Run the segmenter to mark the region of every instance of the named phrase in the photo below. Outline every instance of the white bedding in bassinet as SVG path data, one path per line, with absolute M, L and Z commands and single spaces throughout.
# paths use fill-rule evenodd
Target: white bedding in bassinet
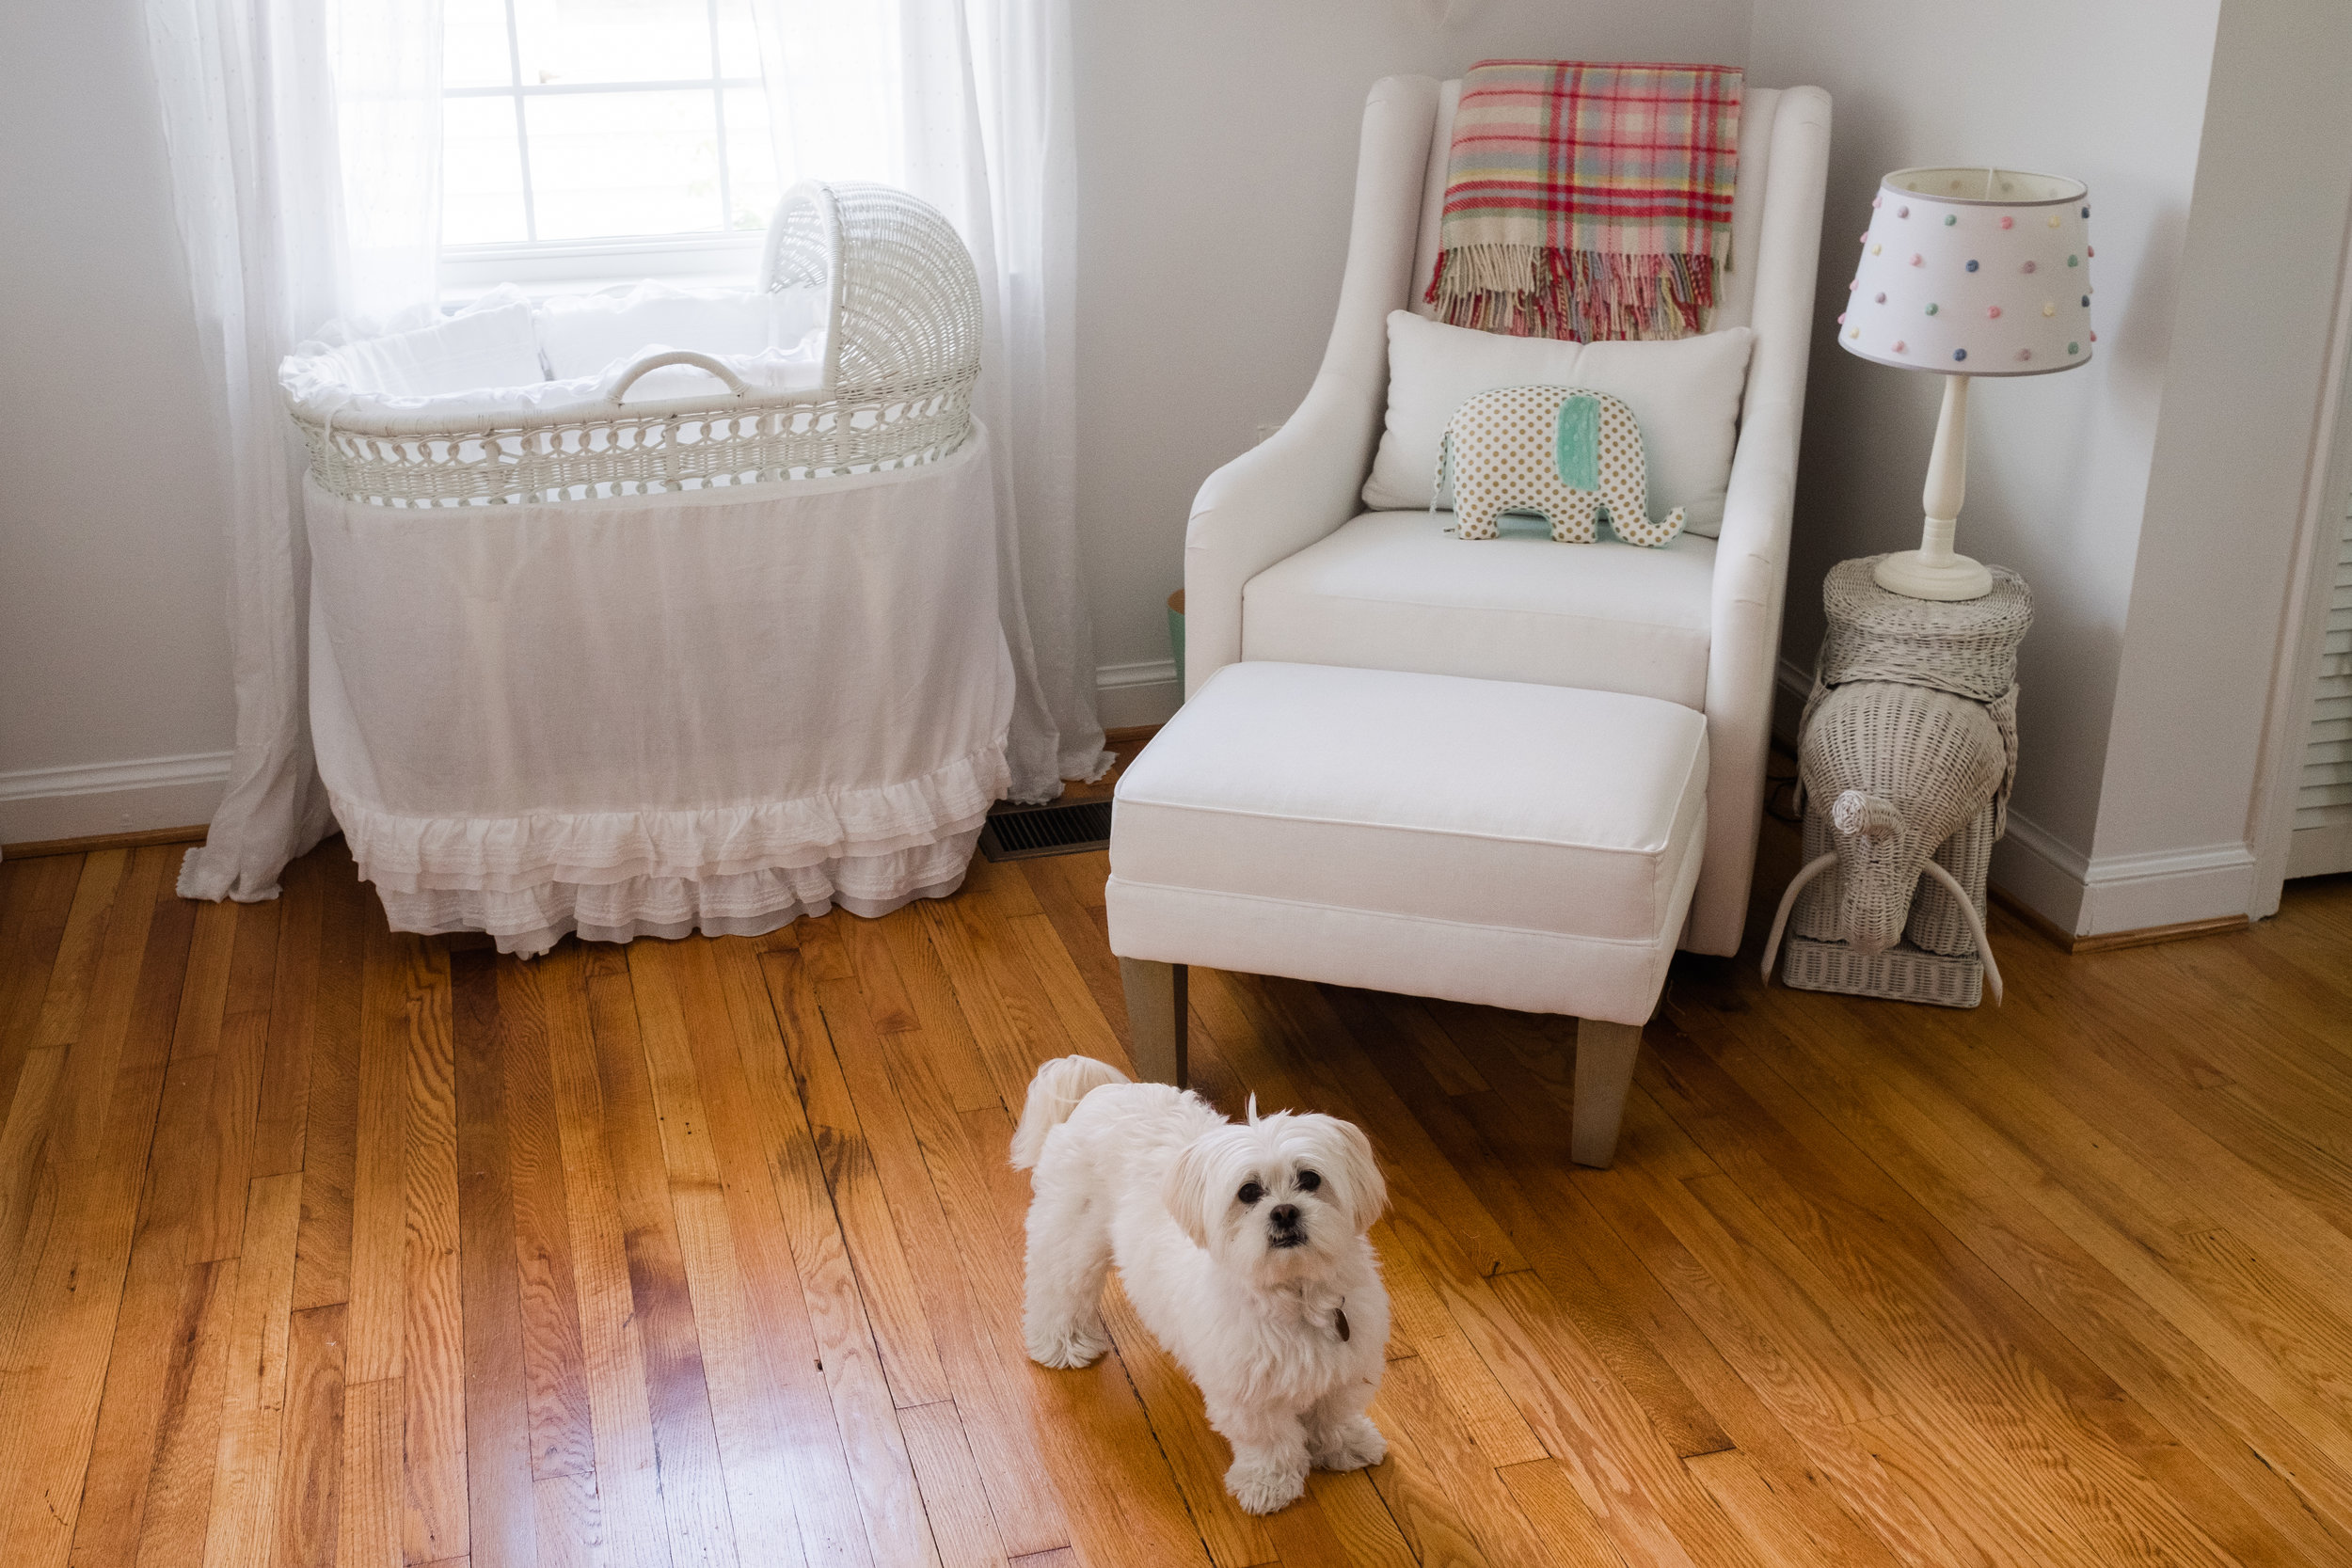
M 439 415 L 453 428 L 497 422 L 501 417 L 601 407 L 607 378 L 647 352 L 684 348 L 718 357 L 757 390 L 811 391 L 821 383 L 826 300 L 821 289 L 683 289 L 648 279 L 624 293 L 550 297 L 535 304 L 512 285 L 493 292 L 454 314 L 388 334 L 336 322 L 281 363 L 279 381 L 296 414 L 345 421 L 359 412 Z M 682 364 L 653 370 L 633 384 L 624 402 L 637 404 L 709 392 L 715 383 L 707 372 Z

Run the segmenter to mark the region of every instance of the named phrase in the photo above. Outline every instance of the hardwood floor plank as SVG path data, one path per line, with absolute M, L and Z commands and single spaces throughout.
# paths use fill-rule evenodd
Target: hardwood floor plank
M 603 1112 L 603 1134 L 612 1170 L 633 1312 L 641 1329 L 649 1412 L 660 1466 L 661 1500 L 673 1560 L 727 1568 L 738 1561 L 705 1372 L 663 1163 L 660 1132 L 628 963 L 621 951 L 598 944 L 588 959 L 588 993 Z
M 953 1401 L 899 1411 L 899 1421 L 943 1568 L 989 1568 L 1006 1562 L 1006 1553 Z
M 298 1173 L 257 1178 L 249 1183 L 225 1360 L 225 1377 L 208 1517 L 203 1528 L 202 1568 L 271 1568 L 278 1521 L 281 1460 L 286 1441 L 292 1325 L 291 1304 L 300 1212 Z
M 493 965 L 501 1074 L 496 1086 L 502 1107 L 514 1218 L 513 1238 L 532 1474 L 537 1479 L 595 1473 L 596 1454 L 559 1132 L 538 965 L 504 961 Z
M 407 1561 L 432 1562 L 469 1555 L 466 1358 L 461 1272 L 456 1069 L 449 953 L 440 945 L 404 938 L 402 977 L 405 1023 L 403 1202 L 400 1367 L 405 1403 L 403 1540 Z
M 743 942 L 723 942 L 682 951 L 679 993 L 723 1186 L 727 1217 L 746 1296 L 750 1329 L 781 1434 L 803 1554 L 814 1568 L 868 1561 L 866 1537 L 809 1306 L 763 1146 L 747 1059 L 784 1062 L 783 1041 L 755 954 Z M 793 1127 L 790 1135 L 805 1145 L 805 1123 Z
M 214 1045 L 215 1063 L 206 1129 L 206 1147 L 198 1174 L 191 1238 L 192 1259 L 214 1262 L 239 1256 L 252 1173 L 254 1135 L 262 1090 L 281 911 L 275 902 L 222 905 L 236 916 L 229 984 L 219 999 L 221 1016 Z
M 1498 1473 L 1511 1496 L 1545 1546 L 1551 1560 L 1577 1568 L 1620 1568 L 1624 1560 L 1596 1520 L 1563 1467 L 1556 1461 L 1542 1459 L 1502 1467 Z
M 75 1518 L 72 1557 L 84 1568 L 131 1563 L 136 1554 L 163 1418 L 175 1387 L 184 1387 L 207 1296 L 208 1275 L 188 1259 L 192 1186 L 151 1166 L 120 1291 L 99 1415 Z M 169 1065 L 153 1140 L 154 1157 L 162 1166 L 195 1159 L 213 1060 L 208 1056 Z
M 342 1374 L 347 1308 L 341 1304 L 293 1311 L 289 1316 L 284 1404 L 269 1559 L 272 1568 L 331 1568 L 337 1560 L 340 1521 L 345 1403 Z M 301 1222 L 297 1219 L 297 1259 Z
M 533 1532 L 540 1568 L 596 1568 L 604 1562 L 600 1508 L 594 1472 L 546 1475 L 533 1481 Z
M 630 967 L 642 1037 L 650 1076 L 684 1275 L 689 1291 L 738 1556 L 752 1563 L 798 1564 L 805 1562 L 771 1372 L 757 1340 L 724 1193 L 725 1180 L 690 1039 L 692 1029 L 686 1017 L 679 949 L 651 943 L 632 951 Z
M 319 1000 L 321 961 L 331 864 L 323 848 L 287 866 L 277 909 L 278 949 L 270 965 L 270 994 L 257 1006 L 269 1018 L 252 1139 L 252 1169 L 255 1176 L 274 1176 L 300 1170 L 303 1165 L 310 1058 Z
M 982 915 L 979 890 L 969 885 L 957 898 L 918 903 L 926 932 L 946 975 L 1002 1104 L 1019 1107 L 1037 1067 L 1053 1058 L 1073 1053 L 1074 1048 L 1012 932 L 996 926 Z
M 40 1256 L 0 1354 L 0 1369 L 19 1373 L 0 1394 L 0 1494 L 8 1500 L 11 1560 L 39 1568 L 67 1561 L 102 1411 L 102 1397 L 147 1181 L 145 1160 L 155 1130 L 193 921 L 193 910 L 171 895 L 162 876 L 169 851 L 142 850 L 131 857 L 92 975 L 92 987 L 122 987 L 92 997 L 63 1067 L 47 1160 L 56 1172 L 56 1204 Z M 166 1268 L 163 1288 L 179 1283 Z
M 757 956 L 775 1022 L 790 1052 L 744 1051 L 740 1058 L 769 1164 L 769 1180 L 808 1315 L 814 1344 L 813 1365 L 825 1379 L 866 1542 L 877 1565 L 889 1562 L 893 1551 L 905 1552 L 920 1500 L 866 1302 L 862 1297 L 812 1118 L 819 1102 L 840 1120 L 856 1121 L 818 1006 L 814 980 L 794 953 L 789 963 L 769 951 Z M 824 1085 L 821 1101 L 813 1089 L 805 1104 L 801 1090 L 808 1085 Z
M 10 1102 L 27 1056 L 37 1048 L 36 1036 L 83 876 L 85 857 L 68 855 L 0 863 L 0 1107 Z
M 1000 1106 L 1004 1103 L 962 1012 L 952 985 L 930 938 L 919 910 L 910 906 L 878 923 L 892 967 L 925 1040 L 925 1055 L 956 1113 Z
M 454 1085 L 465 1452 L 469 1557 L 483 1568 L 533 1568 L 538 1560 L 532 1430 L 516 1237 L 516 1227 L 505 1089 L 507 1075 L 496 957 L 477 950 L 450 956 Z
M 172 1378 L 167 1383 L 148 1477 L 135 1560 L 144 1568 L 176 1568 L 200 1560 L 204 1553 L 223 1424 L 228 1347 L 234 1331 L 240 1263 L 235 1259 L 191 1265 L 199 1306 L 183 1348 L 176 1345 Z
M 405 1395 L 397 1376 L 365 1383 L 346 1383 L 343 1391 L 342 1454 L 338 1485 L 338 1519 L 334 1560 L 339 1568 L 403 1568 L 404 1492 L 402 1472 Z
M 952 1267 L 939 1272 L 943 1303 L 930 1316 L 948 1330 L 940 1341 L 961 1427 L 976 1456 L 1005 1548 L 1013 1555 L 1028 1555 L 1072 1539 L 1060 1495 L 1044 1464 L 1023 1390 L 1029 1371 L 1021 1344 L 999 1338 L 972 1275 Z M 975 1147 L 930 1047 L 933 1037 L 927 1029 L 881 1036 L 890 1087 L 909 1124 L 944 1229 L 928 1231 L 937 1244 L 954 1245 L 937 1239 L 984 1234 L 996 1224 L 991 1167 L 1004 1158 L 1002 1149 Z
M 322 911 L 318 964 L 310 1038 L 287 1036 L 287 1048 L 304 1052 L 300 1110 L 285 1104 L 277 1113 L 288 1127 L 279 1154 L 263 1163 L 282 1166 L 295 1152 L 290 1125 L 298 1114 L 303 1132 L 299 1151 L 304 1210 L 299 1240 L 294 1310 L 349 1302 L 358 1157 L 359 1087 L 366 1032 L 363 1025 L 368 933 L 384 920 L 366 885 L 330 861 Z M 324 857 L 343 853 L 338 838 L 314 852 Z
M 629 1267 L 615 1182 L 605 1136 L 605 1105 L 590 1020 L 586 954 L 578 945 L 564 945 L 538 961 L 564 1171 L 588 1396 L 593 1420 L 597 1497 L 606 1560 L 658 1567 L 672 1560 L 661 1500 L 642 1333 L 631 1293 Z

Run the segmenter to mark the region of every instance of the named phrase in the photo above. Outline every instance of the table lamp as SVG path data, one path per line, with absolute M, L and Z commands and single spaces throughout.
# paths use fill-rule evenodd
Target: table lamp
M 1883 179 L 1845 311 L 1838 318 L 1839 343 L 1849 352 L 1880 363 L 1937 372 L 1947 379 L 1923 498 L 1925 519 L 1920 548 L 1888 555 L 1874 569 L 1875 581 L 1889 592 L 1928 601 L 1981 598 L 1993 586 L 1986 568 L 1951 548 L 1965 485 L 1967 390 L 1972 377 L 2037 375 L 2076 368 L 2092 358 L 2087 186 L 2068 178 L 1993 168 L 1935 167 L 1897 170 Z

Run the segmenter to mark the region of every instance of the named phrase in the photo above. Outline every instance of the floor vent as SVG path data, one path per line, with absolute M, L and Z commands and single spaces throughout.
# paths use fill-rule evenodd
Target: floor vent
M 999 862 L 1105 849 L 1110 836 L 1112 803 L 1107 800 L 1091 800 L 1002 811 L 989 817 L 980 836 L 979 848 L 990 862 Z

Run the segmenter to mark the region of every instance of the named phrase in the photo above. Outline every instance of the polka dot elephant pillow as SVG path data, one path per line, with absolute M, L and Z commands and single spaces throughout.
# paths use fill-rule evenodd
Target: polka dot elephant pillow
M 1646 466 L 1640 426 L 1625 402 L 1581 387 L 1531 386 L 1486 390 L 1464 403 L 1448 422 L 1440 447 L 1436 490 L 1451 473 L 1458 537 L 1467 540 L 1494 539 L 1503 512 L 1530 512 L 1545 517 L 1556 542 L 1589 543 L 1597 539 L 1597 518 L 1605 514 L 1611 530 L 1628 544 L 1654 547 L 1665 545 L 1682 531 L 1686 511 L 1677 506 L 1661 522 L 1648 515 Z

